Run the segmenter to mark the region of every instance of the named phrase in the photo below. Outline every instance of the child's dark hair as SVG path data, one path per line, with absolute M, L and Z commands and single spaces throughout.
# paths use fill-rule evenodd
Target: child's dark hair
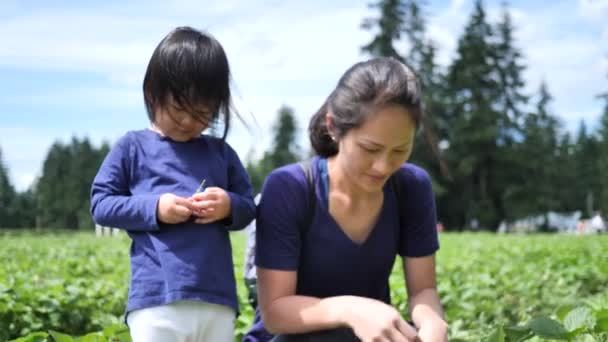
M 231 108 L 230 73 L 228 61 L 224 50 L 219 42 L 209 34 L 187 27 L 178 27 L 169 33 L 159 44 L 154 51 L 147 68 L 143 84 L 144 99 L 149 118 L 153 122 L 155 118 L 155 110 L 159 108 L 167 108 L 171 100 L 180 109 L 189 113 L 196 119 L 209 125 L 217 122 L 222 113 L 224 128 L 222 139 L 226 137 L 230 126 Z M 212 113 L 211 117 L 199 111 L 202 106 L 206 106 Z
M 338 139 L 344 136 L 349 130 L 361 126 L 368 116 L 388 105 L 400 105 L 407 109 L 409 114 L 418 126 L 422 116 L 422 99 L 421 88 L 417 76 L 408 66 L 393 58 L 375 58 L 367 61 L 358 63 L 349 68 L 340 79 L 336 87 L 319 110 L 312 117 L 309 124 L 309 136 L 312 147 L 318 155 L 325 157 L 333 156 L 338 153 L 338 143 L 331 138 L 326 122 L 326 116 L 330 111 L 333 124 L 333 132 Z

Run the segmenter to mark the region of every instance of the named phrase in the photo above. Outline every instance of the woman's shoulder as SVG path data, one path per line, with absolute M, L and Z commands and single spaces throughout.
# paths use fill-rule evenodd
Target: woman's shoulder
M 433 189 L 431 177 L 426 170 L 419 166 L 411 163 L 404 163 L 395 174 L 395 181 L 397 186 L 408 195 L 417 196 L 427 193 L 432 193 Z
M 266 183 L 275 185 L 293 186 L 304 185 L 306 184 L 306 180 L 304 172 L 299 162 L 295 162 L 277 168 L 270 172 L 267 178 Z
M 269 173 L 264 183 L 264 192 L 275 192 L 293 193 L 297 194 L 309 191 L 309 181 L 305 173 L 304 169 L 309 167 L 314 179 L 316 172 L 316 163 L 319 159 L 318 157 L 314 157 L 309 160 L 291 163 L 277 168 Z
M 397 176 L 401 179 L 407 182 L 421 183 L 425 183 L 430 182 L 430 177 L 427 171 L 421 167 L 417 165 L 408 162 L 402 165 L 397 172 Z

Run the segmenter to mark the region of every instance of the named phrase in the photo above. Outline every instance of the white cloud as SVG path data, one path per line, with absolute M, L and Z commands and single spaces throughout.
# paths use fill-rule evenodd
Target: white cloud
M 239 0 L 214 1 L 204 5 L 194 0 L 180 0 L 176 2 L 135 2 L 108 4 L 103 8 L 32 9 L 18 14 L 17 1 L 1 1 L 0 10 L 0 67 L 12 70 L 51 70 L 57 73 L 93 75 L 102 81 L 73 89 L 58 87 L 30 94 L 0 95 L 0 104 L 17 108 L 20 103 L 35 103 L 42 107 L 74 109 L 74 114 L 64 114 L 70 121 L 61 129 L 22 127 L 8 131 L 1 116 L 0 142 L 5 160 L 11 167 L 14 181 L 24 185 L 40 168 L 47 149 L 56 138 L 68 139 L 72 134 L 91 136 L 92 141 L 115 140 L 128 129 L 144 128 L 147 124 L 141 97 L 141 81 L 150 55 L 162 37 L 175 26 L 186 25 L 207 29 L 217 37 L 227 51 L 237 89 L 235 100 L 240 112 L 247 118 L 251 111 L 260 125 L 248 131 L 237 123 L 228 139 L 243 158 L 253 145 L 260 152 L 270 145 L 270 128 L 281 104 L 294 107 L 301 129 L 300 143 L 307 148 L 306 129 L 310 116 L 321 104 L 346 68 L 362 58 L 358 48 L 370 39 L 371 34 L 358 28 L 362 19 L 372 14 L 365 5 L 369 1 L 335 3 L 266 1 L 262 3 Z M 595 107 L 599 115 L 600 104 L 592 100 L 593 95 L 606 89 L 608 30 L 605 0 L 580 0 L 576 3 L 565 2 L 531 9 L 523 7 L 510 10 L 517 29 L 516 39 L 525 56 L 529 92 L 535 92 L 541 79 L 545 78 L 555 98 L 554 111 L 568 122 L 576 122 L 580 118 L 593 119 Z M 471 14 L 472 1 L 451 0 L 448 5 L 428 10 L 428 33 L 438 46 L 438 62 L 445 68 L 454 56 L 458 39 Z M 108 114 L 95 116 L 93 123 L 78 123 L 78 109 L 85 110 L 89 106 Z M 485 3 L 489 17 L 494 21 L 500 12 L 500 2 Z M 26 136 L 37 137 L 34 145 Z M 124 113 L 134 117 L 125 121 Z
M 608 0 L 578 0 L 578 11 L 584 18 L 588 19 L 594 23 L 604 25 L 608 25 Z

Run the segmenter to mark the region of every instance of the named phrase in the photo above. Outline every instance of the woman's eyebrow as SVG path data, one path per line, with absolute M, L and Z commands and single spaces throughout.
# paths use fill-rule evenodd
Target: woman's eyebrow
M 385 147 L 385 145 L 375 142 L 371 140 L 366 139 L 362 139 L 360 142 L 360 143 L 371 144 L 369 145 L 374 145 L 374 147 Z M 410 141 L 408 141 L 400 145 L 396 146 L 396 148 L 407 147 L 408 144 L 409 146 Z

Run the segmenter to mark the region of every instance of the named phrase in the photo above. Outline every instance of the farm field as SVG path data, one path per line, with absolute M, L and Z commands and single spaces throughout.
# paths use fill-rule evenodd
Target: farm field
M 589 341 L 608 341 L 608 235 L 496 235 L 484 233 L 442 233 L 440 250 L 437 258 L 439 292 L 450 323 L 450 341 L 506 341 L 555 339 Z M 122 322 L 129 275 L 128 251 L 130 241 L 124 233 L 116 237 L 95 237 L 93 232 L 12 232 L 0 232 L 0 341 L 17 339 L 21 341 L 115 341 L 128 340 L 128 332 Z M 246 301 L 246 290 L 241 281 L 245 234 L 234 232 L 232 236 L 241 309 L 236 328 L 236 341 L 246 331 L 254 314 Z M 391 277 L 393 303 L 406 314 L 406 292 L 398 261 Z

